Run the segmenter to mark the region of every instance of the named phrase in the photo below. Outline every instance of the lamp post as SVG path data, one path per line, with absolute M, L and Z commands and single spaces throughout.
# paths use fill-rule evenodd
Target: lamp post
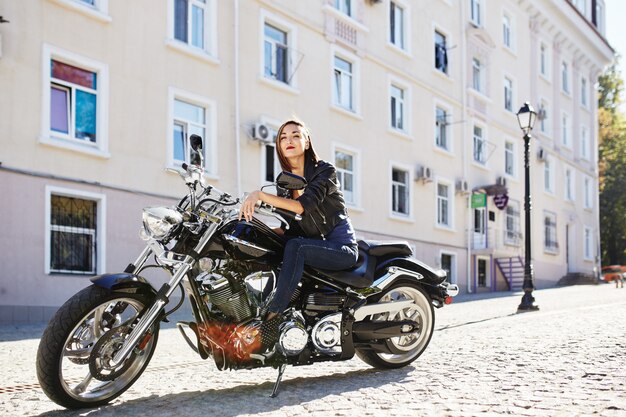
M 520 109 L 517 114 L 517 118 L 524 135 L 524 156 L 525 178 L 525 200 L 524 204 L 525 214 L 525 262 L 523 288 L 524 294 L 518 308 L 518 312 L 536 311 L 540 308 L 534 304 L 535 299 L 532 294 L 534 288 L 533 279 L 533 269 L 531 255 L 531 207 L 529 150 L 531 135 L 530 133 L 536 119 L 536 113 L 530 104 L 527 101 Z

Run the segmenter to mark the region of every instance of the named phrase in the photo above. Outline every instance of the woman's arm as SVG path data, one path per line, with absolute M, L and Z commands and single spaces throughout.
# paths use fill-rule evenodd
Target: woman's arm
M 299 201 L 280 197 L 260 191 L 255 191 L 250 194 L 242 204 L 239 215 L 239 221 L 243 216 L 247 222 L 251 220 L 253 215 L 255 206 L 259 200 L 276 207 L 294 212 L 301 215 L 304 211 L 303 205 Z

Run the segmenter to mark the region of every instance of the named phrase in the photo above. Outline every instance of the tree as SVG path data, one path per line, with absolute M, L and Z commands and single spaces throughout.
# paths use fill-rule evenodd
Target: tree
M 618 67 L 619 56 L 612 65 L 599 77 L 598 100 L 599 146 L 599 179 L 602 262 L 605 265 L 619 264 L 626 265 L 626 125 L 624 116 L 618 108 L 622 101 L 623 83 Z

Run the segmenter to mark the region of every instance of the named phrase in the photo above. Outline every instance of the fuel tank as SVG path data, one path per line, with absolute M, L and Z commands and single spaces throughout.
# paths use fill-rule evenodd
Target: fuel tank
M 232 221 L 224 225 L 218 232 L 219 240 L 222 248 L 231 258 L 243 261 L 252 260 L 265 262 L 269 262 L 282 260 L 285 242 L 283 238 L 275 232 L 264 223 L 255 218 L 250 221 Z M 213 251 L 218 248 L 214 245 L 210 245 L 209 250 Z

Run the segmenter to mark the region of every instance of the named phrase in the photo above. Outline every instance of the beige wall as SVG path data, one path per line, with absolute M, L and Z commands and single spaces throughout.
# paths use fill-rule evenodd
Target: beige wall
M 531 152 L 533 208 L 533 255 L 536 275 L 544 285 L 551 285 L 568 271 L 592 272 L 596 261 L 583 259 L 582 233 L 584 225 L 594 229 L 595 254 L 599 245 L 597 196 L 591 211 L 582 207 L 582 175 L 588 175 L 597 184 L 596 153 L 596 112 L 592 90 L 598 74 L 611 58 L 611 48 L 578 16 L 566 1 L 548 0 L 539 2 L 483 0 L 483 28 L 475 29 L 469 22 L 469 3 L 441 0 L 426 2 L 399 1 L 410 14 L 407 52 L 388 45 L 388 0 L 377 3 L 355 0 L 355 19 L 343 19 L 329 7 L 333 1 L 248 0 L 216 3 L 216 50 L 212 57 L 194 55 L 170 44 L 171 2 L 143 0 L 129 2 L 109 1 L 105 16 L 86 13 L 72 0 L 46 0 L 22 2 L 0 0 L 2 15 L 11 22 L 0 26 L 2 53 L 0 60 L 0 160 L 5 167 L 68 178 L 70 188 L 94 190 L 75 181 L 98 182 L 104 186 L 99 192 L 107 195 L 107 269 L 120 270 L 135 257 L 142 243 L 135 237 L 141 208 L 156 201 L 140 195 L 115 190 L 120 188 L 179 198 L 186 190 L 176 175 L 165 173 L 171 130 L 171 91 L 189 92 L 216 105 L 207 141 L 215 143 L 214 156 L 219 165 L 210 182 L 231 193 L 254 189 L 263 184 L 264 148 L 249 136 L 255 122 L 278 123 L 294 114 L 308 123 L 319 155 L 332 161 L 334 145 L 358 151 L 358 204 L 349 210 L 360 237 L 410 240 L 419 258 L 436 267 L 442 251 L 456 255 L 456 279 L 464 291 L 472 272 L 467 231 L 473 224 L 466 194 L 453 193 L 452 229 L 435 227 L 437 180 L 447 181 L 453 189 L 456 180 L 467 179 L 471 189 L 493 184 L 504 172 L 504 140 L 516 142 L 516 176 L 506 178 L 510 198 L 520 203 L 520 228 L 523 232 L 523 144 L 515 115 L 503 109 L 503 76 L 514 80 L 513 112 L 526 100 L 537 106 L 542 99 L 548 101 L 548 135 L 535 128 Z M 46 185 L 57 184 L 54 180 L 0 171 L 3 190 L 2 215 L 3 227 L 0 278 L 0 305 L 57 305 L 83 283 L 73 277 L 43 276 L 44 208 L 42 202 Z M 59 48 L 106 66 L 109 80 L 107 109 L 108 155 L 104 158 L 41 143 L 44 90 L 44 48 Z M 286 88 L 264 79 L 262 69 L 262 27 L 264 18 L 293 30 L 298 66 L 292 86 Z M 333 51 L 347 54 L 359 62 L 357 115 L 337 109 L 331 104 Z M 432 167 L 435 182 L 411 181 L 411 217 L 402 221 L 390 216 L 391 162 L 408 168 L 414 177 L 417 164 Z M 404 135 L 389 128 L 389 87 L 391 80 L 409 88 L 409 127 Z M 434 144 L 434 110 L 437 103 L 450 109 L 452 153 L 440 152 Z M 555 255 L 543 252 L 543 211 L 556 212 L 559 249 Z M 484 167 L 472 163 L 472 139 L 474 122 L 484 126 L 490 155 Z M 434 69 L 433 49 L 435 29 L 447 35 L 449 71 L 447 76 Z M 535 156 L 540 146 L 551 154 L 555 162 L 555 194 L 543 191 L 543 165 Z M 471 59 L 478 53 L 486 64 L 486 94 L 475 93 L 471 87 Z M 576 170 L 576 202 L 564 201 L 563 167 L 566 163 Z M 560 115 L 563 110 L 570 114 L 573 148 L 568 150 L 560 144 Z M 550 80 L 538 75 L 539 43 L 550 46 Z M 515 45 L 512 52 L 502 45 L 502 13 L 511 17 Z M 591 153 L 589 161 L 580 159 L 579 134 L 581 123 L 588 127 Z M 572 95 L 560 92 L 560 59 L 569 62 Z M 590 109 L 579 107 L 579 74 L 588 77 Z M 488 209 L 496 214 L 488 228 L 503 232 L 506 216 L 489 201 Z M 498 246 L 490 252 L 492 257 L 523 255 L 521 247 Z M 355 31 L 355 45 L 343 40 L 335 25 Z M 569 269 L 565 249 L 565 224 L 572 224 Z M 29 289 L 35 287 L 46 290 L 35 296 Z M 27 217 L 26 226 L 14 221 Z

